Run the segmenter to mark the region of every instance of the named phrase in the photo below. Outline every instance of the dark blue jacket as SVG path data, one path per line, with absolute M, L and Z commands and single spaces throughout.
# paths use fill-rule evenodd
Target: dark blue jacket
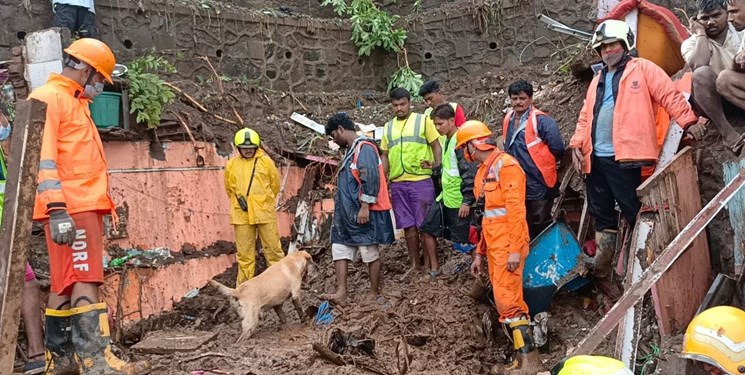
M 512 138 L 512 134 L 519 126 L 515 122 L 514 114 L 509 126 L 504 135 L 505 151 L 512 156 L 516 158 L 526 175 L 526 200 L 539 200 L 554 199 L 558 190 L 558 183 L 553 188 L 549 189 L 545 183 L 542 174 L 533 161 L 529 153 L 525 140 L 525 129 L 521 130 L 516 136 L 513 142 L 509 142 Z M 566 149 L 557 124 L 555 120 L 549 116 L 537 115 L 538 126 L 538 136 L 546 143 L 557 161 L 561 160 Z M 529 115 L 533 108 L 532 106 L 523 116 L 521 120 L 527 121 Z
M 349 147 L 341 163 L 341 169 L 338 177 L 331 237 L 332 243 L 354 246 L 382 244 L 390 244 L 394 242 L 394 233 L 390 211 L 370 211 L 370 219 L 368 223 L 363 225 L 357 224 L 357 217 L 360 207 L 360 188 L 366 199 L 377 197 L 380 188 L 380 184 L 378 167 L 379 159 L 371 145 L 363 145 L 360 149 L 357 161 L 357 166 L 361 182 L 361 186 L 355 179 L 350 168 L 357 143 L 364 138 L 360 137 Z

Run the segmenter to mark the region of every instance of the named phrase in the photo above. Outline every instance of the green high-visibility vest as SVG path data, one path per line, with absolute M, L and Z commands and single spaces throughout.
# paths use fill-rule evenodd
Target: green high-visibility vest
M 442 185 L 442 193 L 437 197 L 437 201 L 442 200 L 445 206 L 449 208 L 459 208 L 463 202 L 463 196 L 461 192 L 461 185 L 462 179 L 459 172 L 457 157 L 455 151 L 456 137 L 455 135 L 448 140 L 446 136 L 441 136 L 439 139 L 443 151 L 442 160 L 442 173 L 441 177 Z
M 388 149 L 389 169 L 389 177 L 392 182 L 405 173 L 413 175 L 432 175 L 432 170 L 421 168 L 421 160 L 433 160 L 432 151 L 428 144 L 425 134 L 425 117 L 421 114 L 415 113 L 411 113 L 404 123 L 400 128 L 394 129 L 394 120 L 389 121 L 385 126 L 385 131 Z
M 430 117 L 433 110 L 433 108 L 432 107 L 428 107 L 425 111 L 424 114 L 426 117 Z M 457 110 L 458 104 L 455 102 L 451 102 L 449 103 L 453 110 L 457 112 Z

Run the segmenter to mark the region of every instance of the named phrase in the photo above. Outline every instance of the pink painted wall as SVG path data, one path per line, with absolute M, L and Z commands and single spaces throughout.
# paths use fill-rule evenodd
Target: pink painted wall
M 190 142 L 164 142 L 165 162 L 150 158 L 147 142 L 106 142 L 105 149 L 110 171 L 110 180 L 112 196 L 117 206 L 127 205 L 129 210 L 128 238 L 112 240 L 112 243 L 124 247 L 154 248 L 164 246 L 173 251 L 179 251 L 184 243 L 190 243 L 200 249 L 220 240 L 233 241 L 234 235 L 229 219 L 229 201 L 224 191 L 223 170 L 171 171 L 124 173 L 118 170 L 138 170 L 156 168 L 186 168 L 196 167 L 196 155 Z M 286 167 L 275 161 L 279 166 L 280 177 L 284 181 L 284 189 L 279 199 L 281 210 L 278 214 L 280 237 L 290 236 L 295 213 L 287 211 L 282 205 L 296 195 L 303 183 L 304 170 L 297 167 Z M 205 148 L 199 151 L 205 160 L 205 167 L 223 167 L 228 159 L 218 155 L 210 143 L 197 143 Z
M 105 148 L 110 174 L 111 194 L 117 206 L 125 205 L 129 208 L 128 237 L 111 241 L 118 246 L 151 248 L 164 246 L 173 251 L 179 251 L 184 243 L 191 243 L 199 249 L 207 246 L 218 240 L 232 240 L 233 234 L 229 221 L 228 202 L 223 186 L 223 170 L 170 171 L 127 173 L 116 173 L 123 169 L 196 167 L 196 155 L 191 144 L 182 142 L 164 143 L 166 161 L 158 161 L 149 156 L 148 143 L 107 142 Z M 219 156 L 211 145 L 204 144 L 205 149 L 200 150 L 207 167 L 223 167 L 228 160 Z
M 200 288 L 207 284 L 207 281 L 229 268 L 235 260 L 233 255 L 224 255 L 216 257 L 192 259 L 182 263 L 173 264 L 163 269 L 149 269 L 141 268 L 136 271 L 128 269 L 126 284 L 121 302 L 124 323 L 132 322 L 162 313 L 173 310 L 173 305 L 181 300 L 187 292 L 195 288 Z M 113 308 L 112 316 L 116 317 L 117 303 L 117 295 L 121 278 L 119 273 L 106 278 L 105 284 L 101 288 L 101 294 L 109 307 Z M 140 295 L 140 282 L 143 287 Z
M 112 196 L 117 207 L 126 205 L 128 209 L 127 237 L 108 241 L 124 248 L 137 247 L 147 249 L 166 247 L 178 253 L 185 243 L 191 243 L 199 250 L 221 240 L 234 242 L 234 233 L 229 221 L 229 201 L 224 191 L 223 168 L 228 159 L 218 155 L 211 144 L 199 143 L 206 169 L 182 171 L 146 171 L 155 168 L 196 168 L 196 154 L 190 142 L 164 142 L 165 161 L 150 158 L 148 142 L 108 142 L 104 145 L 110 172 L 110 181 Z M 170 310 L 190 290 L 203 287 L 208 280 L 223 272 L 235 262 L 234 254 L 215 257 L 193 259 L 159 269 L 139 269 L 137 274 L 130 271 L 121 304 L 125 323 L 149 317 Z M 287 202 L 296 196 L 304 181 L 305 170 L 294 166 L 289 168 L 282 165 L 283 161 L 275 161 L 279 167 L 281 182 L 284 187 L 279 199 L 278 221 L 280 236 L 289 238 L 296 212 L 288 212 Z M 111 308 L 116 309 L 118 288 L 120 281 L 120 275 L 109 275 L 101 291 Z M 334 204 L 325 200 L 316 205 L 316 218 L 322 212 L 328 215 Z M 138 292 L 142 282 L 142 294 Z M 141 300 L 142 311 L 138 311 Z

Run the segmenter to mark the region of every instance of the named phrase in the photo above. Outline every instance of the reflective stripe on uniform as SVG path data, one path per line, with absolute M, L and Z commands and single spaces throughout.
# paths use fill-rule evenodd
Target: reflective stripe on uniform
M 489 176 L 485 180 L 485 182 L 499 182 L 499 174 L 504 164 L 503 160 L 498 158 L 497 162 L 492 165 L 489 172 Z
M 39 193 L 40 193 L 51 190 L 61 190 L 62 188 L 61 182 L 58 180 L 44 180 L 38 184 L 37 191 Z
M 443 168 L 443 172 L 447 173 L 450 177 L 461 177 L 458 168 L 458 161 L 454 149 L 447 150 L 449 149 L 443 145 L 443 150 L 448 154 L 448 158 L 442 160 L 448 160 L 447 168 Z M 447 145 L 450 146 L 450 144 Z M 454 143 L 456 142 L 451 142 Z
M 420 135 L 422 122 L 421 120 L 422 114 L 416 114 L 414 132 L 415 136 L 403 136 L 393 140 L 393 120 L 388 122 L 388 130 L 387 134 L 388 142 L 388 148 L 389 150 L 403 142 L 419 143 L 427 145 L 428 143 L 426 139 L 421 133 Z M 406 123 L 404 123 L 405 128 Z
M 407 142 L 416 143 L 427 144 L 426 139 L 420 137 L 414 136 L 408 136 L 406 137 L 401 137 L 392 142 L 391 143 L 389 139 L 389 149 L 393 147 L 398 145 L 403 142 Z
M 56 170 L 57 168 L 56 162 L 54 160 L 44 159 L 46 160 L 41 160 L 39 164 L 39 170 Z
M 538 131 L 538 123 L 537 119 L 536 112 L 535 110 L 532 110 L 530 115 L 531 117 L 531 121 L 535 137 L 535 140 L 527 144 L 527 148 L 530 148 L 539 144 L 543 142 Z
M 505 208 L 494 208 L 492 209 L 488 209 L 484 211 L 484 218 L 490 218 L 506 216 L 507 214 L 507 209 Z

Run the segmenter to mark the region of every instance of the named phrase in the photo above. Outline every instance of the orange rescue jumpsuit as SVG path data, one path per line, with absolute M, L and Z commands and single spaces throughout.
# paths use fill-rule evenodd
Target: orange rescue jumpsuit
M 480 166 L 475 179 L 474 194 L 484 200 L 484 216 L 482 220 L 482 232 L 478 252 L 487 258 L 489 275 L 493 290 L 495 302 L 500 316 L 500 321 L 504 323 L 515 318 L 528 316 L 528 307 L 523 298 L 523 271 L 526 258 L 529 252 L 529 233 L 526 218 L 525 198 L 526 190 L 526 180 L 525 175 L 516 159 L 501 150 L 495 149 L 486 161 Z M 508 258 L 511 253 L 520 253 L 520 266 L 513 272 L 508 272 L 507 267 Z

